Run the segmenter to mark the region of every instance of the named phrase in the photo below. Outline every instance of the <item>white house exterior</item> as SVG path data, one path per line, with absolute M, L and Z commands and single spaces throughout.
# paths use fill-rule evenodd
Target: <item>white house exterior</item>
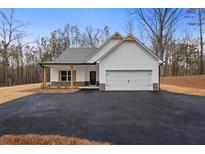
M 41 66 L 50 68 L 50 86 L 99 86 L 99 90 L 150 90 L 150 91 L 159 89 L 159 67 L 162 62 L 160 58 L 154 54 L 151 50 L 146 47 L 138 40 L 133 36 L 129 33 L 126 37 L 122 37 L 119 33 L 115 33 L 113 36 L 97 49 L 72 49 L 68 49 L 60 56 L 56 60 L 49 62 L 45 62 L 41 63 L 40 62 Z

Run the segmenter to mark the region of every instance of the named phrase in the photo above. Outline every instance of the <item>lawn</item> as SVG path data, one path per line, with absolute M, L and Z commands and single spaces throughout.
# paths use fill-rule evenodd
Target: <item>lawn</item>
M 197 75 L 193 76 L 185 76 L 167 77 L 161 77 L 160 83 L 161 82 L 160 86 L 161 90 L 163 90 L 171 92 L 181 93 L 185 94 L 201 96 L 205 96 L 205 75 Z

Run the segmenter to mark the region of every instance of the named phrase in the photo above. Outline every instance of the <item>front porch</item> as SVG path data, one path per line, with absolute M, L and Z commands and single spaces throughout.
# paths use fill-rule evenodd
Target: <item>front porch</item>
M 43 77 L 43 88 L 47 87 L 62 88 L 72 88 L 91 89 L 99 89 L 99 67 L 97 64 L 89 65 L 81 65 L 77 64 L 79 65 L 42 65 L 44 74 Z M 46 76 L 47 78 L 47 73 L 46 69 L 49 69 L 50 75 L 49 73 L 50 79 L 50 81 L 47 81 Z M 46 82 L 48 82 L 49 83 L 47 85 Z

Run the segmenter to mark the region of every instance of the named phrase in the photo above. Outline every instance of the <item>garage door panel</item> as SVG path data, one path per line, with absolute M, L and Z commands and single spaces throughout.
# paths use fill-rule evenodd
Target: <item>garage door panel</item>
M 106 90 L 150 90 L 152 89 L 151 82 L 151 71 L 106 71 Z

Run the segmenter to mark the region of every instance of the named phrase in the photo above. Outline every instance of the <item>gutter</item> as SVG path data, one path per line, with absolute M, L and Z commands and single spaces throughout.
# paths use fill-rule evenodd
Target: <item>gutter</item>
M 40 65 L 42 67 L 45 65 L 96 65 L 96 61 L 95 63 L 50 63 L 42 62 L 37 64 Z

